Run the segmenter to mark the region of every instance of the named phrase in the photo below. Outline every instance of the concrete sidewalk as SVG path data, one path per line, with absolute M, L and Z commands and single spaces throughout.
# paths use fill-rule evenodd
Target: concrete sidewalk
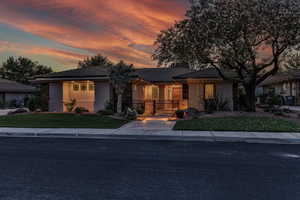
M 139 140 L 156 140 L 179 141 L 207 141 L 214 142 L 218 141 L 223 142 L 236 142 L 259 143 L 291 144 L 300 144 L 300 133 L 277 133 L 255 132 L 227 132 L 205 131 L 184 131 L 162 130 L 154 130 L 132 129 L 126 129 L 122 128 L 118 129 L 88 129 L 42 128 L 0 128 L 0 137 L 29 137 L 74 138 L 108 139 L 116 139 Z

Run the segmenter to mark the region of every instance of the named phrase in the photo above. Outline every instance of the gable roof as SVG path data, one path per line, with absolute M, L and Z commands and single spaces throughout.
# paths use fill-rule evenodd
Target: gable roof
M 68 80 L 99 80 L 97 79 L 105 80 L 109 80 L 109 74 L 108 70 L 103 67 L 100 66 L 96 67 L 91 67 L 75 69 L 60 72 L 56 72 L 40 76 L 36 76 L 34 82 L 45 82 L 49 81 Z M 173 81 L 173 77 L 182 74 L 187 73 L 192 71 L 187 68 L 183 68 L 177 67 L 179 68 L 148 68 L 136 69 L 132 74 L 132 78 L 139 78 L 149 82 L 169 82 Z
M 96 67 L 90 67 L 74 69 L 60 72 L 54 72 L 49 74 L 37 76 L 34 78 L 74 78 L 93 77 L 108 77 L 108 70 L 103 67 L 99 66 L 94 66 Z
M 213 68 L 206 68 L 208 69 L 203 69 L 198 71 L 194 71 L 189 73 L 179 75 L 174 77 L 176 79 L 202 79 L 200 78 L 207 79 L 218 79 L 222 78 L 217 70 Z M 227 72 L 223 71 L 224 75 L 228 77 L 232 77 L 235 75 L 231 72 Z
M 287 81 L 300 80 L 300 70 L 291 70 L 293 71 L 279 73 L 275 75 L 268 78 L 259 85 L 261 86 L 265 86 L 270 85 Z
M 68 70 L 60 72 L 55 72 L 48 74 L 44 75 L 36 76 L 33 81 L 30 82 L 34 83 L 46 83 L 56 81 L 62 81 L 81 80 L 107 80 L 109 79 L 108 70 L 105 68 L 101 66 L 96 66 L 94 67 L 78 68 L 76 69 Z
M 187 68 L 183 68 L 179 67 L 177 68 L 152 68 L 136 69 L 135 73 L 134 73 L 137 77 L 149 82 L 170 82 L 174 81 L 173 77 L 190 72 L 191 72 L 191 70 Z
M 11 93 L 31 93 L 36 91 L 36 88 L 31 86 L 20 83 L 13 81 L 5 79 L 0 78 L 0 92 Z

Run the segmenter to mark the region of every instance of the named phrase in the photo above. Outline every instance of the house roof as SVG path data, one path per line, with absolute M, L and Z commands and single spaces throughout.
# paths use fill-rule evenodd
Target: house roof
M 279 73 L 275 75 L 268 78 L 259 85 L 264 86 L 270 85 L 287 81 L 298 80 L 300 80 L 300 70 L 292 70 L 294 71 L 286 72 Z
M 206 68 L 208 69 L 204 69 L 197 71 L 195 71 L 179 75 L 174 77 L 176 79 L 202 79 L 200 78 L 207 79 L 218 79 L 222 78 L 217 70 L 213 68 Z M 234 76 L 233 73 L 229 72 L 224 72 L 223 70 L 224 75 L 229 77 L 233 77 Z
M 99 80 L 97 79 L 105 80 L 109 80 L 109 74 L 108 70 L 104 68 L 99 66 L 100 67 L 92 67 L 82 68 L 64 71 L 60 72 L 56 72 L 40 76 L 36 76 L 34 82 L 42 82 L 64 80 Z M 146 81 L 153 82 L 169 82 L 173 81 L 173 77 L 182 74 L 187 73 L 192 71 L 187 68 L 183 68 L 177 67 L 179 68 L 148 68 L 136 69 L 132 74 L 133 78 L 140 78 Z
M 180 67 L 176 68 L 152 68 L 136 69 L 136 72 L 135 70 L 134 75 L 146 81 L 151 82 L 170 82 L 174 81 L 173 77 L 190 72 L 191 72 L 191 70 L 187 68 L 183 68 Z
M 75 78 L 94 77 L 108 77 L 108 70 L 101 66 L 97 66 L 93 67 L 90 67 L 74 69 L 60 72 L 56 72 L 44 75 L 34 77 L 37 78 Z
M 186 67 L 175 67 L 173 68 L 147 68 L 137 69 L 132 73 L 132 77 L 141 79 L 148 82 L 171 82 L 175 80 L 194 78 L 218 79 L 221 78 L 219 74 L 215 69 L 211 68 L 205 69 L 198 71 L 194 71 Z M 42 82 L 56 81 L 67 80 L 109 80 L 109 73 L 107 69 L 103 67 L 99 66 L 97 67 L 92 67 L 82 68 L 47 74 L 46 75 L 36 76 L 33 82 L 37 83 Z
M 28 85 L 23 84 L 13 81 L 12 81 L 5 79 L 1 79 L 0 77 L 0 92 L 11 93 L 31 93 L 36 91 L 36 88 Z

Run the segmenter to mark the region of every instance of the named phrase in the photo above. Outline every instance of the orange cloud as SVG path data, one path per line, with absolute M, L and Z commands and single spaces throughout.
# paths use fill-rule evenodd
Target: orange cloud
M 180 20 L 184 15 L 187 5 L 187 0 L 111 0 L 104 1 L 94 0 L 53 0 L 49 1 L 31 0 L 1 0 L 3 1 L 0 5 L 0 23 L 5 23 L 29 33 L 58 42 L 65 45 L 87 51 L 91 54 L 102 53 L 114 60 L 118 60 L 122 59 L 140 66 L 149 67 L 156 64 L 151 60 L 152 45 L 159 31 L 168 27 L 176 20 Z M 82 56 L 76 55 L 66 54 L 56 51 L 47 51 L 43 49 L 42 53 L 47 53 L 61 57 L 63 56 L 70 59 L 80 58 Z M 30 53 L 37 53 L 38 49 L 32 49 Z

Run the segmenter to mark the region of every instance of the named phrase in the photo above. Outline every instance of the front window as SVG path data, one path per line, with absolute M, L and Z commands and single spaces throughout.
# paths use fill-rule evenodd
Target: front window
M 86 91 L 87 89 L 87 85 L 85 84 L 81 84 L 81 91 Z
M 152 88 L 152 98 L 153 100 L 157 100 L 159 97 L 159 88 L 155 86 L 153 87 Z
M 205 100 L 212 99 L 216 98 L 215 97 L 215 84 L 205 84 Z
M 79 87 L 80 85 L 76 83 L 74 84 L 73 85 L 73 91 L 79 91 Z
M 89 89 L 90 91 L 94 91 L 95 89 L 95 85 L 93 84 L 89 84 Z

